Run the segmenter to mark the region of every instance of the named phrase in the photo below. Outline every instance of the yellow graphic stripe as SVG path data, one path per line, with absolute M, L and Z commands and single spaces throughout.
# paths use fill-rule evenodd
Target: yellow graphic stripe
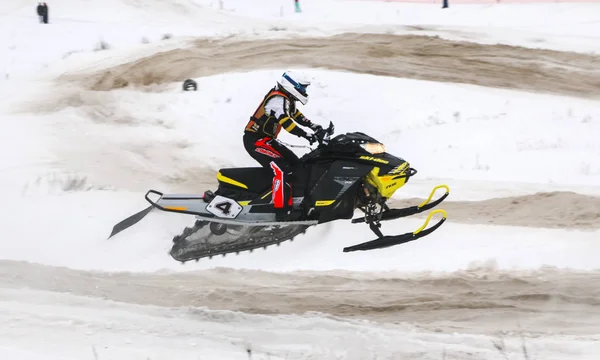
M 334 203 L 336 201 L 334 200 L 320 200 L 315 202 L 315 206 L 328 206 Z
M 218 180 L 223 182 L 246 189 L 248 189 L 248 187 L 244 184 L 228 177 L 224 176 L 219 172 L 218 171 L 217 178 Z
M 263 196 L 262 195 L 261 199 L 265 199 L 266 197 L 272 193 L 272 190 L 270 191 Z
M 433 188 L 427 200 L 417 206 L 420 208 L 428 204 L 432 199 L 437 189 L 441 188 L 445 188 L 447 193 L 451 192 L 450 191 L 449 187 L 447 185 L 441 184 L 443 185 L 439 185 Z
M 426 220 L 422 226 L 413 232 L 414 235 L 416 235 L 425 229 L 429 223 L 433 215 L 437 213 L 442 213 L 444 219 L 446 218 L 447 214 L 445 211 L 446 210 L 438 209 L 431 212 L 426 219 Z

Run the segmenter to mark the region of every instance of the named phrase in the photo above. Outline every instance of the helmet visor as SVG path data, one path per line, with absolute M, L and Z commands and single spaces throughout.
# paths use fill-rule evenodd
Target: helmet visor
M 307 87 L 311 84 L 303 84 L 299 83 L 292 79 L 289 75 L 285 74 L 284 73 L 283 77 L 290 82 L 299 93 L 304 96 L 307 96 Z

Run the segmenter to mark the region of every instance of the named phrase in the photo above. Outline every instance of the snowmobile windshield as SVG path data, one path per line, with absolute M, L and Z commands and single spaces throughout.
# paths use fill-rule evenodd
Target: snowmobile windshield
M 379 143 L 367 142 L 369 143 L 361 144 L 362 148 L 368 152 L 372 154 L 378 154 L 385 153 L 386 151 L 384 144 Z

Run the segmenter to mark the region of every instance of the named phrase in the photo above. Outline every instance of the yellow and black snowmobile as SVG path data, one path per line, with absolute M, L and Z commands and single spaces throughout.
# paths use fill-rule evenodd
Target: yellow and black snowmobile
M 407 161 L 386 152 L 384 144 L 359 131 L 338 135 L 332 138 L 333 128 L 331 123 L 329 128 L 316 133 L 319 145 L 312 151 L 303 156 L 293 170 L 292 210 L 288 217 L 281 220 L 276 215 L 271 195 L 272 191 L 273 172 L 269 169 L 261 167 L 229 168 L 220 169 L 217 175 L 218 187 L 214 192 L 209 190 L 200 195 L 166 194 L 151 189 L 144 195 L 150 206 L 115 225 L 109 238 L 138 222 L 154 209 L 183 214 L 195 215 L 197 219 L 193 226 L 185 228 L 182 234 L 175 236 L 170 254 L 174 259 L 182 262 L 260 248 L 290 240 L 306 231 L 309 227 L 337 220 L 352 219 L 356 209 L 363 211 L 364 216 L 352 220 L 352 223 L 366 223 L 377 236 L 375 240 L 344 248 L 344 252 L 378 249 L 413 241 L 430 234 L 442 225 L 446 218 L 445 210 L 435 210 L 430 213 L 422 227 L 412 232 L 399 235 L 383 235 L 380 229 L 382 221 L 391 220 L 413 215 L 437 207 L 449 194 L 449 188 L 445 185 L 436 186 L 431 192 L 428 199 L 421 204 L 401 209 L 391 209 L 385 204 L 396 191 L 405 185 L 417 172 Z M 434 226 L 426 227 L 435 213 L 441 214 L 441 218 Z M 435 191 L 441 188 L 447 190 L 439 199 L 432 201 Z M 159 197 L 153 200 L 150 195 Z

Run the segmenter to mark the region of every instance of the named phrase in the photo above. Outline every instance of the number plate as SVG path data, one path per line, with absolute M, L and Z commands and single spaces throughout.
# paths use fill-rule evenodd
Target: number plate
M 241 212 L 242 208 L 236 201 L 222 196 L 217 195 L 207 206 L 206 210 L 217 217 L 234 219 Z

